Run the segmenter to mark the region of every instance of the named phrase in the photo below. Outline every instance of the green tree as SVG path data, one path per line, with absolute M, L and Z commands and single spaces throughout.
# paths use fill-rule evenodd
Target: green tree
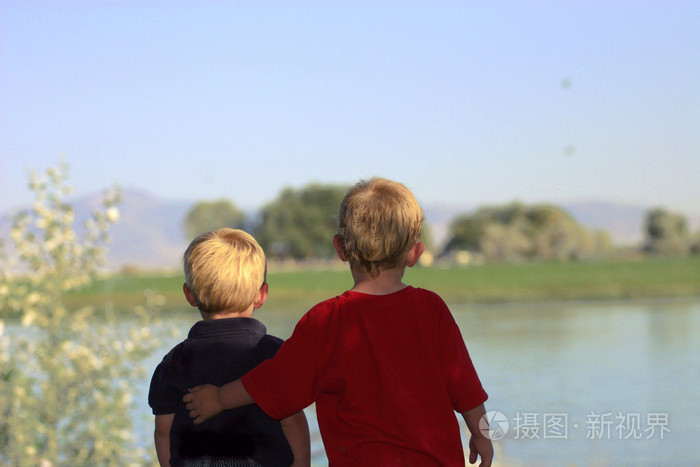
M 480 249 L 479 239 L 483 236 L 488 220 L 483 210 L 471 215 L 466 215 L 456 218 L 452 223 L 449 229 L 449 239 L 443 249 L 444 253 L 456 250 L 477 251 Z
M 284 188 L 275 200 L 264 207 L 261 212 L 261 220 L 255 236 L 270 257 L 302 259 L 311 258 L 332 258 L 335 253 L 332 242 L 333 235 L 337 232 L 337 214 L 340 203 L 348 187 L 344 186 L 318 184 L 314 183 L 300 189 Z
M 526 206 L 517 202 L 506 206 L 484 207 L 471 214 L 458 217 L 450 227 L 451 235 L 443 250 L 443 254 L 460 249 L 481 254 L 489 261 L 519 261 L 531 259 L 560 260 L 589 257 L 599 252 L 609 244 L 605 235 L 588 231 L 574 220 L 568 213 L 557 207 L 549 205 Z
M 230 201 L 222 199 L 215 201 L 201 201 L 196 203 L 188 212 L 183 222 L 183 227 L 186 238 L 190 240 L 203 233 L 225 227 L 234 228 L 243 228 L 246 220 L 244 213 Z
M 0 423 L 0 464 L 14 467 L 35 466 L 118 466 L 153 464 L 153 456 L 137 446 L 131 423 L 132 393 L 134 386 L 146 376 L 141 363 L 159 344 L 152 331 L 158 298 L 153 295 L 144 307 L 139 307 L 129 314 L 130 325 L 118 320 L 114 310 L 105 309 L 98 317 L 93 307 L 69 308 L 65 300 L 65 294 L 89 285 L 103 263 L 108 227 L 119 219 L 118 192 L 106 193 L 103 204 L 85 224 L 84 235 L 80 238 L 75 229 L 73 208 L 63 200 L 70 190 L 65 184 L 67 167 L 49 169 L 44 175 L 30 174 L 30 186 L 37 196 L 32 209 L 18 214 L 14 219 L 11 234 L 14 250 L 12 256 L 0 251 Z M 8 335 L 3 332 L 3 318 L 18 317 L 23 329 Z
M 644 250 L 650 253 L 664 255 L 686 255 L 691 251 L 692 243 L 687 220 L 683 215 L 677 213 L 673 213 L 663 208 L 653 208 L 646 213 L 644 227 L 646 238 Z

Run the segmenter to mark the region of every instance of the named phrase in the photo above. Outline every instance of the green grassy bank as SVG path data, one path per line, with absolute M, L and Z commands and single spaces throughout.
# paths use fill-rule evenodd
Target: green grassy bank
M 405 278 L 407 283 L 437 291 L 449 304 L 538 301 L 674 297 L 681 296 L 700 296 L 700 258 L 682 259 L 652 259 L 640 261 L 502 264 L 492 264 L 459 268 L 408 268 Z M 321 300 L 337 294 L 353 286 L 347 269 L 315 270 L 276 270 L 271 266 L 268 276 L 270 294 L 266 309 L 296 310 L 304 309 Z M 120 308 L 144 303 L 144 290 L 149 289 L 165 297 L 167 307 L 185 307 L 181 289 L 183 280 L 181 275 L 144 275 L 115 276 L 98 280 L 89 288 L 71 294 L 68 301 L 78 304 L 101 304 L 109 302 Z

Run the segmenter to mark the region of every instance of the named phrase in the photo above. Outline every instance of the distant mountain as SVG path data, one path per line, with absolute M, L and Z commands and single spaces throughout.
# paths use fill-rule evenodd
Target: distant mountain
M 129 265 L 144 269 L 180 269 L 182 255 L 188 243 L 183 234 L 182 223 L 187 211 L 196 202 L 187 200 L 173 201 L 160 199 L 147 192 L 133 189 L 125 189 L 122 193 L 123 200 L 119 207 L 121 220 L 110 229 L 111 240 L 108 246 L 107 264 L 110 269 L 118 269 Z M 639 245 L 643 238 L 643 219 L 648 207 L 600 201 L 561 203 L 562 208 L 570 212 L 575 219 L 589 228 L 606 230 L 617 245 Z M 425 205 L 426 220 L 430 225 L 436 245 L 446 240 L 450 223 L 456 216 L 473 212 L 477 207 L 471 206 L 460 207 L 443 205 Z M 77 222 L 81 224 L 101 202 L 101 196 L 97 194 L 71 200 L 75 210 Z M 10 218 L 8 213 L 0 216 L 0 238 L 7 239 L 9 235 Z M 700 215 L 683 214 L 687 216 L 694 231 L 700 227 Z
M 636 205 L 629 205 L 600 201 L 592 201 L 590 202 L 578 202 L 561 204 L 563 208 L 569 212 L 578 222 L 592 229 L 608 231 L 615 243 L 621 245 L 640 245 L 644 239 L 644 218 L 649 207 Z
M 131 189 L 122 190 L 122 201 L 119 206 L 121 220 L 109 229 L 110 240 L 107 255 L 107 266 L 111 269 L 118 269 L 130 265 L 146 269 L 179 268 L 181 257 L 187 244 L 183 234 L 182 223 L 187 211 L 193 203 L 189 201 L 169 201 L 160 199 L 144 191 Z M 93 210 L 101 205 L 102 195 L 97 194 L 70 200 L 75 210 L 76 225 L 81 225 L 90 215 Z M 7 238 L 9 233 L 10 215 L 0 216 L 0 238 Z
M 107 261 L 110 267 L 121 267 L 125 265 L 132 265 L 148 269 L 161 268 L 179 268 L 182 255 L 188 243 L 183 234 L 182 222 L 194 201 L 168 201 L 157 198 L 143 191 L 130 190 L 124 191 L 120 207 L 120 221 L 110 229 L 111 242 L 108 247 Z M 80 210 L 80 205 L 75 203 L 76 212 Z M 99 204 L 100 198 L 98 196 L 95 201 Z

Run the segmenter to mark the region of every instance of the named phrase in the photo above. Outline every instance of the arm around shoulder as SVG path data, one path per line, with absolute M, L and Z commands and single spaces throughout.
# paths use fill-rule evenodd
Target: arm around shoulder
M 292 450 L 294 457 L 293 467 L 310 467 L 310 435 L 307 420 L 303 411 L 297 413 L 280 421 L 283 431 Z
M 190 389 L 189 391 L 183 398 L 190 416 L 193 420 L 194 424 L 198 425 L 211 418 L 217 415 L 224 410 L 237 408 L 255 403 L 239 379 L 219 387 L 207 384 Z

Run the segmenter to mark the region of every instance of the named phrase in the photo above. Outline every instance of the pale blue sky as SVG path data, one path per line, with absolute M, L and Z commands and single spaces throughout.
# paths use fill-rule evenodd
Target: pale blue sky
M 117 184 L 143 188 L 160 197 L 174 199 L 229 198 L 243 208 L 256 208 L 275 198 L 283 186 L 302 186 L 310 182 L 349 183 L 376 174 L 407 183 L 423 203 L 473 206 L 480 203 L 603 200 L 665 206 L 688 213 L 700 213 L 700 2 L 615 2 L 423 2 L 63 1 L 1 0 L 0 5 L 0 211 L 30 201 L 26 172 L 54 165 L 63 157 L 71 166 L 71 183 L 79 195 Z

